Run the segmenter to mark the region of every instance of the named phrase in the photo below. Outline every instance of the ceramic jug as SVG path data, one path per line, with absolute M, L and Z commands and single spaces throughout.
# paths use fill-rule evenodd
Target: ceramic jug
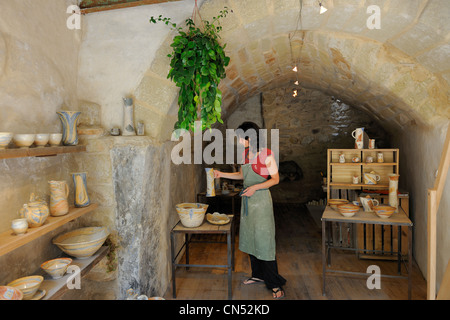
M 396 208 L 395 212 L 398 212 L 398 187 L 399 175 L 397 174 L 389 174 L 389 205 L 395 208 Z
M 63 136 L 62 141 L 64 146 L 76 146 L 78 143 L 78 135 L 77 128 L 79 117 L 82 112 L 72 111 L 58 111 L 57 113 L 61 121 L 63 128 Z
M 134 117 L 133 112 L 134 114 L 133 100 L 130 98 L 125 98 L 123 99 L 124 103 L 124 114 L 123 131 L 122 135 L 125 136 L 135 136 L 136 134 L 134 124 Z
M 373 207 L 379 205 L 379 201 L 375 199 L 371 199 L 368 195 L 367 197 L 360 197 L 360 201 L 363 206 L 365 212 L 373 212 Z
M 377 184 L 378 181 L 380 181 L 380 176 L 376 174 L 376 173 L 372 171 L 373 172 L 368 173 L 364 173 L 363 176 L 364 180 L 364 184 L 373 184 L 373 185 Z
M 215 192 L 215 188 L 214 169 L 212 168 L 205 168 L 207 179 L 207 187 L 206 196 L 209 197 L 213 197 L 216 195 Z
M 49 181 L 50 189 L 50 216 L 61 216 L 66 215 L 69 211 L 69 207 L 67 198 L 69 193 L 69 188 L 66 181 Z
M 82 172 L 84 173 L 72 173 L 73 180 L 74 186 L 74 204 L 76 208 L 86 207 L 90 205 L 90 200 L 87 191 L 86 173 Z
M 364 145 L 364 128 L 358 128 L 352 132 L 352 136 L 355 140 L 355 149 L 363 149 Z
M 38 227 L 42 226 L 49 215 L 49 209 L 45 201 L 40 200 L 32 193 L 30 197 L 30 201 L 28 204 L 24 204 L 22 209 L 20 210 L 20 214 L 21 218 L 27 219 L 28 224 L 30 228 Z

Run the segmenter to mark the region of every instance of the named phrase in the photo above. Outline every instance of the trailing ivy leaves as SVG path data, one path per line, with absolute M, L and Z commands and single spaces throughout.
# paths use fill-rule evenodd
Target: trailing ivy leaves
M 223 123 L 221 117 L 222 93 L 218 88 L 220 81 L 226 77 L 225 68 L 229 65 L 230 59 L 225 53 L 226 45 L 222 46 L 219 42 L 219 33 L 223 30 L 218 21 L 229 13 L 226 6 L 218 16 L 213 18 L 212 22 L 202 20 L 202 30 L 196 26 L 191 17 L 186 20 L 187 31 L 171 22 L 171 18 L 166 18 L 161 15 L 157 18 L 151 17 L 150 23 L 162 22 L 178 32 L 171 45 L 173 52 L 167 56 L 172 59 L 170 63 L 171 68 L 167 77 L 173 81 L 180 88 L 178 102 L 179 107 L 178 120 L 175 125 L 175 129 L 195 130 L 194 121 L 202 121 L 202 130 L 209 128 L 217 121 Z

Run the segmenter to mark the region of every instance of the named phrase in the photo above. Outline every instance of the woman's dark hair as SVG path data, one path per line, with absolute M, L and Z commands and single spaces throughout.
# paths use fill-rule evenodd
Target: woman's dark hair
M 237 128 L 236 133 L 239 138 L 243 138 L 248 141 L 249 141 L 249 147 L 251 151 L 255 153 L 259 151 L 263 147 L 265 147 L 265 142 L 261 139 L 264 137 L 260 137 L 260 129 L 258 125 L 252 122 L 244 122 Z

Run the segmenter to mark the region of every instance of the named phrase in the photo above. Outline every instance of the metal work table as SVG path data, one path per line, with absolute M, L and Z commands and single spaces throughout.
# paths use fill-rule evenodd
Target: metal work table
M 171 247 L 172 275 L 173 298 L 176 298 L 176 267 L 185 267 L 188 269 L 189 267 L 212 268 L 228 268 L 228 299 L 231 300 L 232 294 L 232 272 L 234 269 L 235 226 L 234 215 L 228 215 L 230 222 L 224 225 L 217 225 L 209 223 L 206 218 L 201 226 L 194 228 L 190 228 L 184 227 L 180 220 L 171 231 Z M 227 265 L 215 265 L 193 264 L 189 264 L 189 243 L 227 243 Z M 194 241 L 191 239 L 194 234 L 226 234 L 227 238 L 227 242 L 215 241 Z M 185 241 L 176 255 L 175 254 L 175 233 L 181 233 L 185 234 Z M 186 247 L 185 253 L 186 259 L 186 263 L 184 264 L 176 263 L 176 259 L 184 247 Z
M 362 275 L 368 277 L 367 273 L 343 271 L 327 269 L 327 261 L 330 268 L 331 264 L 331 260 L 330 249 L 336 248 L 341 250 L 381 252 L 377 250 L 358 249 L 358 245 L 354 248 L 349 248 L 337 247 L 330 245 L 330 240 L 331 238 L 329 234 L 331 227 L 328 228 L 328 235 L 326 227 L 327 223 L 336 222 L 341 222 L 357 224 L 375 224 L 397 226 L 398 228 L 398 248 L 396 253 L 398 258 L 398 276 L 381 274 L 381 277 L 399 278 L 408 279 L 408 299 L 411 299 L 411 293 L 412 281 L 411 277 L 412 273 L 412 228 L 413 224 L 400 206 L 399 208 L 399 212 L 393 214 L 390 218 L 384 219 L 380 218 L 373 212 L 365 212 L 361 209 L 352 217 L 345 217 L 338 212 L 334 210 L 329 206 L 326 206 L 322 218 L 322 258 L 323 280 L 323 295 L 325 295 L 326 277 L 327 272 Z M 407 269 L 408 273 L 407 277 L 401 275 L 401 264 L 403 260 L 401 252 L 401 226 L 408 226 L 408 264 Z

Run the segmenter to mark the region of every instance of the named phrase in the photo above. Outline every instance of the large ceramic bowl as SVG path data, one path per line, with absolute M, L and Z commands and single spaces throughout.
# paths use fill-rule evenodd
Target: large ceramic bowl
M 34 144 L 38 147 L 42 147 L 46 146 L 49 141 L 50 134 L 36 134 Z
M 27 148 L 31 146 L 34 143 L 36 134 L 16 134 L 13 136 L 13 140 L 14 144 L 21 148 Z
M 186 227 L 193 228 L 200 226 L 203 222 L 208 205 L 200 203 L 184 203 L 176 205 L 176 210 L 178 214 L 182 224 Z
M 373 209 L 377 215 L 381 218 L 386 219 L 392 216 L 396 209 L 397 208 L 385 205 L 377 205 L 379 206 L 374 206 Z
M 43 281 L 43 277 L 38 275 L 32 275 L 34 276 L 30 276 L 17 279 L 7 284 L 7 286 L 15 287 L 21 291 L 22 291 L 23 295 L 23 300 L 30 300 L 35 294 Z
M 5 149 L 10 143 L 14 135 L 13 133 L 9 132 L 0 132 L 0 149 Z
M 68 258 L 58 258 L 56 259 L 50 260 L 43 263 L 42 263 L 40 267 L 48 274 L 54 279 L 58 279 L 64 276 L 69 266 L 72 262 L 72 259 Z
M 88 258 L 94 254 L 103 244 L 106 240 L 109 235 L 109 233 L 105 227 L 88 227 L 74 230 L 58 236 L 51 241 L 56 245 L 63 251 L 67 254 L 73 257 L 80 259 L 84 259 Z
M 349 204 L 338 205 L 338 210 L 343 216 L 348 217 L 352 217 L 360 210 L 359 206 L 357 206 L 353 204 L 347 203 Z
M 23 298 L 23 292 L 18 289 L 14 287 L 8 286 L 0 286 L 0 300 L 22 300 Z
M 349 201 L 345 199 L 330 199 L 329 198 L 328 203 L 333 210 L 338 211 L 337 205 L 347 204 Z

